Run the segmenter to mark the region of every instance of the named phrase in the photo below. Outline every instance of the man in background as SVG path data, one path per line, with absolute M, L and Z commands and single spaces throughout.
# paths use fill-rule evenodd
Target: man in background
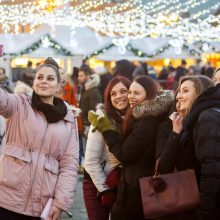
M 88 116 L 88 112 L 91 110 L 95 110 L 97 104 L 102 102 L 101 101 L 101 95 L 100 91 L 98 87 L 100 82 L 100 78 L 99 75 L 94 73 L 92 69 L 88 66 L 87 65 L 83 65 L 79 70 L 78 75 L 78 81 L 80 85 L 80 90 L 79 88 L 78 94 L 79 106 L 82 112 L 82 119 L 84 127 L 84 132 L 85 136 L 87 136 L 89 128 Z

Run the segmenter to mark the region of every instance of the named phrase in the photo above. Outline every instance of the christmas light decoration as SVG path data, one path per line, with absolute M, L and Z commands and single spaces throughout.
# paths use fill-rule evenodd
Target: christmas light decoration
M 4 33 L 19 33 L 22 27 L 28 26 L 32 34 L 38 26 L 42 24 L 48 24 L 51 28 L 51 35 L 55 36 L 55 29 L 56 25 L 63 25 L 68 26 L 73 29 L 76 27 L 89 26 L 94 30 L 101 33 L 112 37 L 115 39 L 123 39 L 125 38 L 129 40 L 133 39 L 149 37 L 158 38 L 163 38 L 167 37 L 190 43 L 204 41 L 202 42 L 220 41 L 220 16 L 215 15 L 214 11 L 220 9 L 220 2 L 216 0 L 156 0 L 158 1 L 151 0 L 147 1 L 135 0 L 129 0 L 121 2 L 106 0 L 87 0 L 83 1 L 71 0 L 49 0 L 29 1 L 19 4 L 15 0 L 11 0 L 11 4 L 0 3 L 0 20 L 1 28 Z M 72 33 L 71 35 L 72 45 L 76 44 Z M 176 52 L 180 52 L 180 47 L 176 47 Z M 124 49 L 119 44 L 121 53 Z
M 3 53 L 4 57 L 5 56 L 17 57 L 22 55 L 31 53 L 35 51 L 41 47 L 41 46 L 47 48 L 49 47 L 55 49 L 58 53 L 58 54 L 66 56 L 73 56 L 73 54 L 57 42 L 56 41 L 52 39 L 50 35 L 46 35 L 42 37 L 41 37 L 38 41 L 33 43 L 33 44 L 21 51 L 17 53 Z

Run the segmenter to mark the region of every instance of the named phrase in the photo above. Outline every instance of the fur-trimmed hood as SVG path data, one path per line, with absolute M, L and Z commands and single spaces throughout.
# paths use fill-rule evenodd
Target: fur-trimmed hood
M 95 87 L 99 87 L 98 86 L 100 82 L 100 78 L 98 74 L 92 74 L 90 79 L 85 83 L 85 90 L 87 90 L 91 89 Z
M 169 111 L 173 103 L 174 99 L 174 95 L 172 91 L 166 90 L 162 90 L 159 95 L 158 95 L 152 100 L 147 100 L 135 106 L 132 112 L 133 116 L 138 119 L 143 117 L 152 116 L 158 116 Z
M 33 89 L 29 86 L 23 82 L 22 81 L 18 81 L 16 84 L 15 88 L 14 89 L 14 94 L 25 94 L 31 97 L 33 92 Z

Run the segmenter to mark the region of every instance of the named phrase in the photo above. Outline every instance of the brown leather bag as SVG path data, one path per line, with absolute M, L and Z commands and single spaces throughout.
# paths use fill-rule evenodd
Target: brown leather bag
M 140 179 L 140 184 L 142 200 L 144 215 L 146 219 L 150 218 L 154 218 L 166 215 L 182 212 L 194 209 L 198 206 L 199 202 L 199 193 L 196 179 L 194 170 L 188 170 L 176 172 L 160 175 L 155 175 L 151 177 L 144 177 Z

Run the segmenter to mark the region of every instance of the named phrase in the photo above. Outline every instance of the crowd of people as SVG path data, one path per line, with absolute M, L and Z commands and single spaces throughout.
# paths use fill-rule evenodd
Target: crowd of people
M 0 219 L 39 219 L 42 212 L 49 198 L 54 198 L 48 220 L 59 219 L 61 212 L 68 212 L 73 202 L 76 182 L 77 172 L 83 173 L 83 196 L 89 220 L 140 220 L 145 219 L 143 211 L 139 181 L 142 177 L 154 175 L 156 162 L 160 174 L 189 169 L 194 169 L 200 192 L 200 203 L 198 208 L 175 214 L 160 217 L 156 219 L 178 220 L 182 219 L 215 220 L 220 218 L 220 84 L 220 68 L 215 69 L 208 63 L 203 66 L 199 60 L 195 66 L 187 67 L 185 59 L 177 69 L 170 65 L 157 74 L 152 67 L 140 61 L 138 66 L 126 60 L 117 61 L 112 73 L 95 71 L 84 62 L 80 68 L 74 68 L 72 74 L 66 74 L 52 58 L 48 58 L 31 73 L 32 80 L 27 82 L 30 86 L 19 84 L 15 87 L 6 77 L 4 69 L 0 67 L 0 109 L 1 121 L 0 140 L 2 145 L 0 160 Z

